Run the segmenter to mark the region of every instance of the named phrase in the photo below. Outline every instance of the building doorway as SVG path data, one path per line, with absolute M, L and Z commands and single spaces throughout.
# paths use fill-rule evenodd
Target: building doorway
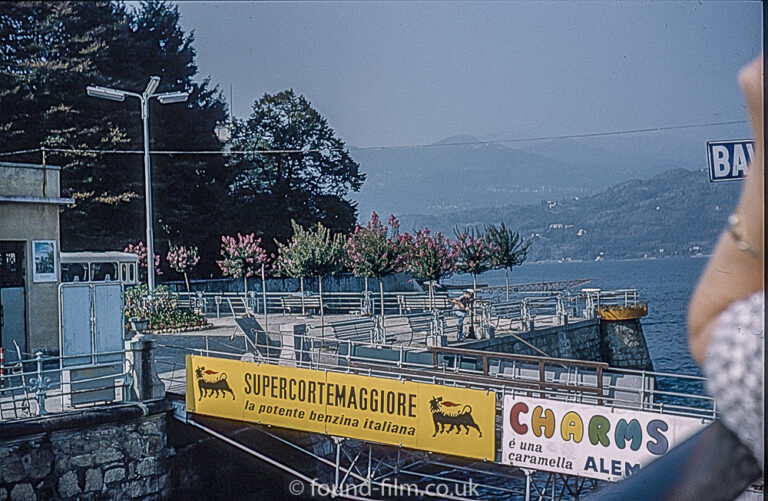
M 18 360 L 16 344 L 23 354 L 26 350 L 25 292 L 24 261 L 25 242 L 9 241 L 0 241 L 0 346 L 4 347 L 6 363 Z

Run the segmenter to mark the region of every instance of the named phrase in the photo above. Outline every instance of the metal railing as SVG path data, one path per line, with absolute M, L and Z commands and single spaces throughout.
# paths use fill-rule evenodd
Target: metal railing
M 640 301 L 637 289 L 633 288 L 627 289 L 606 290 L 596 289 L 581 289 L 584 296 L 587 310 L 591 311 L 602 306 L 616 305 L 627 306 L 638 304 Z
M 7 421 L 70 411 L 86 407 L 115 402 L 128 401 L 132 399 L 134 379 L 129 350 L 60 357 L 45 356 L 42 352 L 35 353 L 34 357 L 20 360 L 2 367 L 0 395 L 0 421 Z M 72 365 L 90 357 L 95 357 L 98 363 L 85 365 Z
M 254 343 L 261 350 L 249 356 L 244 352 L 170 346 L 166 348 L 183 352 L 209 356 L 250 360 L 266 363 L 421 382 L 496 391 L 500 399 L 497 403 L 500 408 L 504 395 L 524 395 L 564 401 L 602 405 L 607 407 L 630 408 L 651 412 L 714 419 L 717 413 L 714 399 L 706 395 L 668 388 L 696 385 L 703 387 L 704 377 L 614 368 L 604 363 L 453 348 L 434 347 L 428 350 L 404 345 L 381 346 L 366 342 L 304 336 L 301 350 L 292 351 L 289 357 L 284 356 L 279 346 Z M 162 377 L 179 379 L 183 365 L 180 361 Z

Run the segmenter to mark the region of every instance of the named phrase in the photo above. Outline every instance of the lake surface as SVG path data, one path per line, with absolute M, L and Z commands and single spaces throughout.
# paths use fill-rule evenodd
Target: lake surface
M 688 348 L 686 322 L 687 305 L 697 281 L 707 262 L 707 257 L 678 257 L 662 259 L 615 261 L 548 263 L 527 263 L 513 269 L 510 275 L 510 284 L 577 279 L 593 279 L 580 287 L 593 287 L 605 290 L 628 288 L 637 288 L 641 300 L 648 303 L 648 315 L 641 320 L 655 371 L 689 375 L 702 375 Z M 494 270 L 478 276 L 478 283 L 493 285 L 504 285 L 504 270 Z M 471 276 L 457 275 L 447 279 L 446 283 L 471 283 Z

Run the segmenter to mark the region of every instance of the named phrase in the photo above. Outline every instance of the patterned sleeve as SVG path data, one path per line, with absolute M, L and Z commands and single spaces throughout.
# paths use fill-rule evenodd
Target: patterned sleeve
M 732 303 L 717 319 L 703 367 L 709 393 L 716 399 L 721 421 L 750 449 L 764 471 L 763 415 L 764 397 L 763 393 L 764 335 L 764 291 L 760 291 L 743 300 Z

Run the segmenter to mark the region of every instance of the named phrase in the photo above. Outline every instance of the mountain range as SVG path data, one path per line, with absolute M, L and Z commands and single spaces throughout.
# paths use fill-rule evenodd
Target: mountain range
M 705 140 L 662 132 L 583 138 L 495 142 L 467 135 L 449 137 L 433 144 L 418 147 L 383 149 L 350 149 L 350 153 L 360 164 L 367 177 L 361 191 L 351 196 L 357 202 L 361 221 L 365 221 L 373 210 L 381 214 L 443 214 L 459 210 L 532 203 L 592 195 L 619 183 L 637 178 L 646 178 L 671 168 L 698 169 L 706 166 Z M 724 139 L 742 134 L 722 130 L 714 139 Z
M 432 215 L 401 214 L 401 228 L 406 231 L 426 226 L 452 236 L 454 227 L 481 227 L 503 221 L 531 243 L 529 257 L 530 261 L 622 259 L 708 254 L 712 251 L 720 232 L 726 225 L 728 216 L 736 205 L 741 182 L 710 183 L 706 169 L 692 170 L 678 168 L 666 171 L 646 179 L 636 179 L 620 183 L 595 194 L 527 204 L 464 210 Z

